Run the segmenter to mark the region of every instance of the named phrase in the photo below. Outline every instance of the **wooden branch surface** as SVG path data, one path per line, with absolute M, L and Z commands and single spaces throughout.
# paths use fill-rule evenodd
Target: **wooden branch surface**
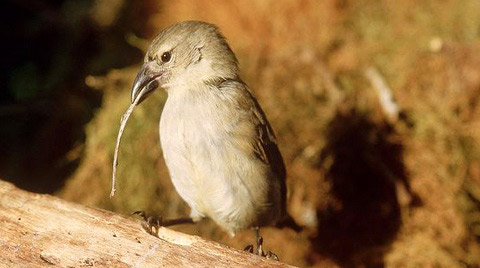
M 68 202 L 52 196 L 26 192 L 4 181 L 0 181 L 0 267 L 290 267 L 280 262 L 269 260 L 198 237 L 181 233 L 165 228 L 159 228 L 159 238 L 147 234 L 141 227 L 139 221 L 112 212 Z

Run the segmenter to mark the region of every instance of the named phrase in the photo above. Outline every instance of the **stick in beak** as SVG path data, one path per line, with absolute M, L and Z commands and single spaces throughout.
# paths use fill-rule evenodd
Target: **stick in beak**
M 149 67 L 151 63 L 145 63 L 136 77 L 133 84 L 131 98 L 132 103 L 126 111 L 121 118 L 120 128 L 117 137 L 114 154 L 114 158 L 112 170 L 112 186 L 110 194 L 110 198 L 114 197 L 116 190 L 116 172 L 118 164 L 118 155 L 121 138 L 123 134 L 126 124 L 135 107 L 141 102 L 156 89 L 159 85 L 159 81 L 155 80 L 163 74 L 160 72 L 155 73 L 151 71 Z

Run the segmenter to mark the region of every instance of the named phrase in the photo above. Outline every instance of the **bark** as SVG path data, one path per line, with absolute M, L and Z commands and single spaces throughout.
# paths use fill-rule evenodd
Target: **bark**
M 9 183 L 0 180 L 0 267 L 290 267 L 280 262 L 270 260 L 194 236 L 181 233 L 165 228 L 160 228 L 158 237 L 151 236 L 143 230 L 138 220 L 96 208 L 92 208 L 70 202 L 48 195 L 30 193 L 17 188 Z

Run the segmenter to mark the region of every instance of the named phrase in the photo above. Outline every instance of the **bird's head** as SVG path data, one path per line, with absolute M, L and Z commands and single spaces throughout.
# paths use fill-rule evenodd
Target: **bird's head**
M 187 21 L 175 24 L 164 30 L 154 39 L 147 52 L 144 59 L 144 63 L 136 77 L 132 89 L 131 98 L 133 103 L 136 98 L 140 97 L 139 104 L 156 89 L 160 87 L 168 91 L 173 90 L 193 90 L 197 87 L 210 83 L 227 79 L 235 79 L 238 75 L 238 65 L 236 57 L 221 34 L 216 26 L 208 23 L 196 21 Z

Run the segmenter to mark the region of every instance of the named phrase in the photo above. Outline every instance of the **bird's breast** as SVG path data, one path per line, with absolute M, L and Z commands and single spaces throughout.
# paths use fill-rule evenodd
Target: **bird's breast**
M 160 138 L 164 157 L 174 184 L 181 195 L 182 190 L 188 197 L 205 194 L 207 189 L 213 181 L 218 180 L 219 188 L 223 187 L 228 188 L 228 181 L 224 182 L 219 178 L 224 176 L 225 169 L 230 167 L 229 159 L 232 159 L 228 155 L 235 150 L 230 135 L 232 124 L 236 119 L 226 114 L 222 104 L 215 100 L 215 96 L 202 95 L 198 96 L 183 96 L 179 99 L 176 95 L 168 97 L 163 110 L 160 123 Z
M 190 101 L 188 99 L 183 101 L 178 101 L 174 100 L 167 100 L 161 117 L 160 128 L 162 147 L 167 147 L 172 146 L 181 153 L 194 150 L 197 152 L 207 146 L 215 146 L 216 141 L 221 140 L 223 132 L 227 131 L 228 125 L 219 118 L 218 113 L 209 102 L 204 100 Z

